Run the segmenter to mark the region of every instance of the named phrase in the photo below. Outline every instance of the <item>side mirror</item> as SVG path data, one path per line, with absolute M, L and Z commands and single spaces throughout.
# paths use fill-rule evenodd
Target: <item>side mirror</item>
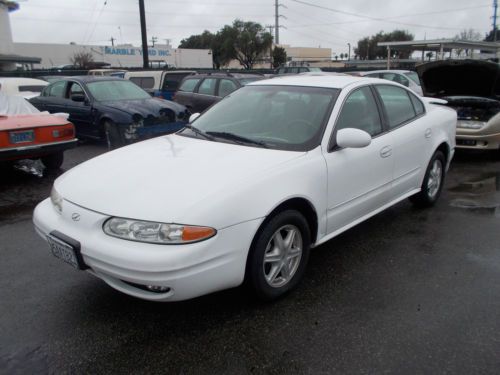
M 344 148 L 360 148 L 367 147 L 371 142 L 371 136 L 366 132 L 362 130 L 354 128 L 347 128 L 341 129 L 337 132 L 336 138 L 336 142 L 339 147 Z
M 77 102 L 85 102 L 86 98 L 87 97 L 83 94 L 72 94 L 71 96 L 71 100 Z
M 200 115 L 200 113 L 196 113 L 192 114 L 189 118 L 189 123 L 191 123 L 197 119 Z

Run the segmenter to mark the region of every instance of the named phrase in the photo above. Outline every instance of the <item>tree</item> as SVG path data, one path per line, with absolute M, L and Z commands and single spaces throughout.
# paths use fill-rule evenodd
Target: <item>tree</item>
M 495 34 L 493 30 L 492 30 L 489 32 L 484 40 L 485 41 L 489 42 L 493 42 L 495 40 L 498 42 L 500 42 L 500 31 L 498 28 L 496 31 L 496 40 L 494 37 Z
M 276 46 L 273 50 L 272 55 L 273 67 L 276 68 L 286 63 L 287 57 L 286 51 L 284 48 Z
M 81 52 L 75 52 L 73 56 L 70 59 L 71 63 L 76 66 L 82 69 L 87 69 L 91 68 L 94 61 L 94 59 L 92 53 L 84 51 L 79 51 Z
M 384 47 L 380 47 L 376 44 L 380 42 L 401 41 L 410 41 L 414 39 L 414 35 L 409 33 L 408 31 L 400 30 L 395 30 L 389 33 L 385 33 L 382 31 L 370 37 L 365 37 L 358 41 L 357 48 L 354 49 L 354 53 L 362 60 L 367 59 L 371 60 L 374 59 L 387 57 L 387 49 Z M 391 50 L 391 58 L 409 58 L 411 51 L 403 51 Z
M 434 55 L 432 51 L 430 51 L 426 53 L 426 56 L 427 58 L 429 62 L 433 56 Z
M 178 48 L 193 49 L 210 49 L 212 52 L 213 66 L 217 69 L 229 63 L 230 60 L 234 58 L 234 51 L 232 51 L 232 45 L 228 52 L 227 46 L 230 46 L 230 43 L 226 43 L 227 37 L 225 28 L 215 34 L 214 34 L 206 30 L 201 34 L 193 35 L 186 39 L 181 40 Z
M 459 40 L 475 41 L 479 41 L 482 39 L 482 35 L 478 32 L 471 28 L 472 29 L 465 29 L 460 32 L 460 33 L 455 35 L 454 39 Z M 458 57 L 465 51 L 465 55 L 467 56 L 469 52 L 469 49 L 464 49 L 460 48 L 455 50 Z
M 252 69 L 254 64 L 264 53 L 270 49 L 273 39 L 272 35 L 264 29 L 262 25 L 250 21 L 246 22 L 241 20 L 234 20 L 232 27 L 232 33 L 234 37 L 233 44 L 236 53 L 235 57 L 245 69 Z

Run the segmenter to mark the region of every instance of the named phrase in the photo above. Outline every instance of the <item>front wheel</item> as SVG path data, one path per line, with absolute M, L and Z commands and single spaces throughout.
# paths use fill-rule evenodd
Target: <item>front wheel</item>
M 104 128 L 107 145 L 109 150 L 113 150 L 118 148 L 124 146 L 124 144 L 120 131 L 115 123 L 109 120 L 104 122 Z
M 445 174 L 445 159 L 444 154 L 440 151 L 436 151 L 430 161 L 426 171 L 420 192 L 410 197 L 410 201 L 417 207 L 429 207 L 435 204 L 439 197 L 443 186 Z
M 310 245 L 310 232 L 308 224 L 303 215 L 293 209 L 282 212 L 271 218 L 257 234 L 255 238 L 247 261 L 246 280 L 248 284 L 259 298 L 265 300 L 273 300 L 283 295 L 295 287 L 303 276 L 308 261 Z

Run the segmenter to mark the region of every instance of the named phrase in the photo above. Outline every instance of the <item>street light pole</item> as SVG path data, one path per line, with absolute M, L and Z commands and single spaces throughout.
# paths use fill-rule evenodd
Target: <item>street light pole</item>
M 349 49 L 348 50 L 348 60 L 349 62 L 350 58 L 351 44 L 349 43 L 347 43 Z
M 143 67 L 145 68 L 149 68 L 149 59 L 148 52 L 147 35 L 146 26 L 145 13 L 144 0 L 139 0 L 140 19 L 141 27 L 142 47 L 143 63 Z

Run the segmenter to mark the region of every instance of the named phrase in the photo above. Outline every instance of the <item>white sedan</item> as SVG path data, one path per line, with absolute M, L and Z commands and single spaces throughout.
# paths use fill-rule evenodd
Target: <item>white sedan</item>
M 47 240 L 54 255 L 78 269 L 88 271 L 118 290 L 136 297 L 157 301 L 183 300 L 246 283 L 263 299 L 277 298 L 295 287 L 303 276 L 310 250 L 353 226 L 408 197 L 418 206 L 432 206 L 439 197 L 446 171 L 454 154 L 455 142 L 456 112 L 448 108 L 431 104 L 405 87 L 392 82 L 348 76 L 310 76 L 291 76 L 256 82 L 236 91 L 201 115 L 180 132 L 139 143 L 99 156 L 70 170 L 56 180 L 50 197 L 39 204 L 34 211 L 34 224 L 38 233 Z

